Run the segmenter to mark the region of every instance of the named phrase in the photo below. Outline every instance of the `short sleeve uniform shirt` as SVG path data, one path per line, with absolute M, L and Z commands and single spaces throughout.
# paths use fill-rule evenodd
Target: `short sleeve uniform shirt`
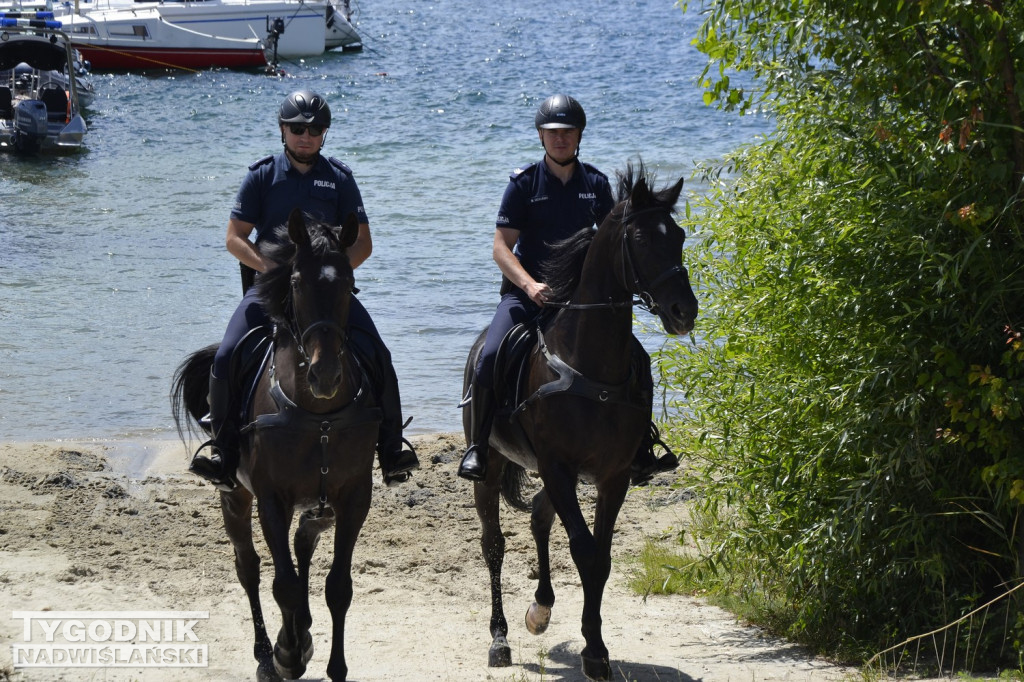
M 258 242 L 273 235 L 275 226 L 285 224 L 292 209 L 298 207 L 316 220 L 332 225 L 341 225 L 349 213 L 356 212 L 359 223 L 368 223 L 360 192 L 349 168 L 339 160 L 320 156 L 311 170 L 304 174 L 294 168 L 284 152 L 264 158 L 251 165 L 237 194 L 231 217 L 255 225 Z
M 516 229 L 520 234 L 514 250 L 525 270 L 536 278 L 554 243 L 567 238 L 582 229 L 600 224 L 610 212 L 614 204 L 608 178 L 590 164 L 578 163 L 569 182 L 565 185 L 547 169 L 543 161 L 515 171 L 511 176 L 502 199 L 496 222 L 496 227 Z

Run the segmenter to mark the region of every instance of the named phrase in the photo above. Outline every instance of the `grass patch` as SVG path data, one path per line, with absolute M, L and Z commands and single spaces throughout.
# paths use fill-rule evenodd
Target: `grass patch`
M 648 539 L 636 560 L 637 564 L 629 581 L 630 588 L 639 594 L 646 596 L 652 594 L 690 594 L 695 586 L 685 577 L 683 568 L 693 560 L 652 540 Z

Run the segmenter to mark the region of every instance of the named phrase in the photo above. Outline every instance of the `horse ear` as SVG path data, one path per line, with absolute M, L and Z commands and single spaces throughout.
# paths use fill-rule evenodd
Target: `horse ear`
M 346 217 L 342 225 L 340 237 L 340 244 L 342 248 L 347 248 L 354 244 L 358 236 L 359 228 L 358 218 L 355 212 L 350 212 Z
M 666 196 L 670 206 L 674 207 L 678 200 L 684 185 L 684 178 L 680 177 L 676 184 L 669 189 Z
M 652 202 L 653 196 L 647 182 L 646 177 L 641 177 L 632 188 L 629 201 L 634 210 L 640 207 L 644 207 Z
M 310 242 L 303 214 L 300 209 L 296 208 L 289 214 L 288 225 L 288 231 L 291 241 L 299 247 L 308 246 Z

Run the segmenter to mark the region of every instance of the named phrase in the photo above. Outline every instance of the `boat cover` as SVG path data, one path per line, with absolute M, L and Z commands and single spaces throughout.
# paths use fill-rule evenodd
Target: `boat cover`
M 12 69 L 20 63 L 24 62 L 39 70 L 51 70 L 64 71 L 67 66 L 67 57 L 64 47 L 47 42 L 39 41 L 20 41 L 12 40 L 8 42 L 0 42 L 0 71 Z

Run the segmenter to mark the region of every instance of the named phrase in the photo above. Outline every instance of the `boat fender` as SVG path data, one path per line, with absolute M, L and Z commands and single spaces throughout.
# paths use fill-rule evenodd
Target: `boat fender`
M 345 163 L 338 159 L 334 157 L 328 157 L 328 161 L 334 166 L 345 174 L 350 177 L 352 176 L 352 171 Z
M 65 95 L 67 103 L 66 108 L 66 114 L 65 123 L 69 123 L 71 120 L 71 94 L 69 90 L 65 90 Z
M 273 155 L 269 155 L 262 158 L 249 165 L 249 170 L 255 170 L 259 167 L 273 161 L 274 157 Z

